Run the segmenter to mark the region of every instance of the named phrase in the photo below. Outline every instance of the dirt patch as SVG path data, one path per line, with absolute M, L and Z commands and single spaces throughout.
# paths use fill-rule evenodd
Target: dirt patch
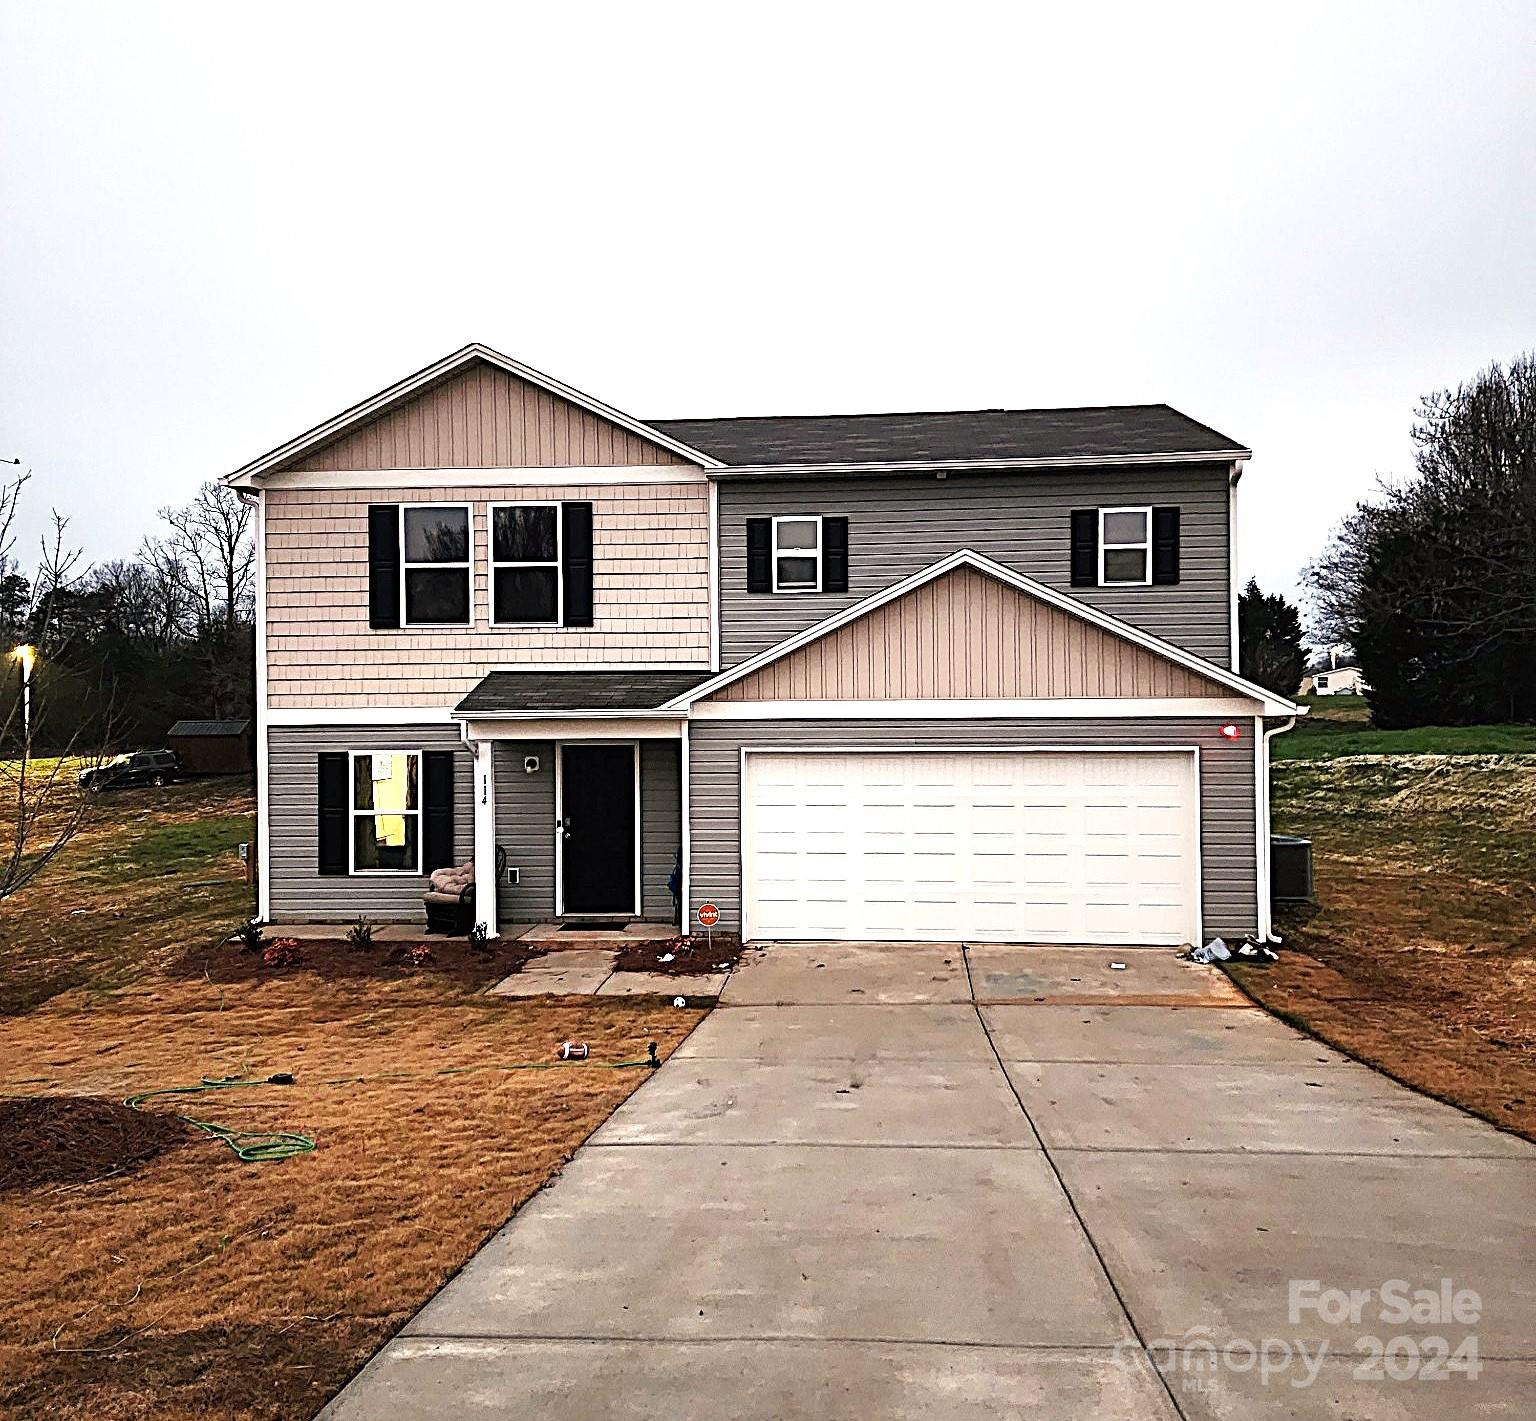
M 704 938 L 676 937 L 669 940 L 636 943 L 621 948 L 615 960 L 614 970 L 681 977 L 713 974 L 738 967 L 742 954 L 742 946 L 737 935 L 716 933 L 708 946 Z
M 137 1111 L 110 1099 L 73 1096 L 36 1096 L 0 1100 L 0 1135 L 7 1143 L 0 1155 L 0 1195 L 41 1187 L 79 1184 L 128 1171 L 190 1140 L 190 1127 L 174 1115 L 156 1111 Z
M 360 949 L 341 939 L 295 940 L 270 932 L 263 950 L 246 950 L 237 942 L 197 948 L 172 967 L 170 976 L 226 984 L 255 981 L 285 976 L 340 980 L 395 979 L 426 974 L 474 992 L 519 971 L 533 958 L 543 955 L 545 949 L 515 941 L 492 940 L 482 949 L 471 948 L 465 939 L 423 937 L 417 942 L 382 942 Z

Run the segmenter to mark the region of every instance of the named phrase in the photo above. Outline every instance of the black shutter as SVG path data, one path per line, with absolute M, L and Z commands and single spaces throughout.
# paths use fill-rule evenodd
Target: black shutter
M 455 752 L 447 750 L 423 751 L 422 781 L 423 799 L 423 872 L 454 865 L 454 768 Z
M 318 756 L 318 872 L 322 875 L 346 875 L 349 870 L 348 842 L 350 811 L 349 756 L 346 752 L 321 752 Z
M 401 624 L 400 591 L 400 564 L 401 560 L 399 506 L 394 504 L 369 505 L 369 626 L 375 629 L 399 628 Z
M 1180 508 L 1174 507 L 1154 507 L 1152 514 L 1152 569 L 1151 580 L 1154 585 L 1174 585 L 1180 582 Z
M 821 518 L 821 558 L 822 590 L 826 592 L 846 592 L 848 588 L 848 539 L 849 519 L 843 516 Z
M 593 561 L 593 504 L 589 502 L 566 502 L 561 505 L 561 572 L 563 583 L 563 625 L 570 627 L 590 627 L 594 622 Z
M 1080 509 L 1071 512 L 1070 555 L 1070 586 L 1097 586 L 1099 579 L 1099 509 Z
M 748 517 L 746 521 L 747 567 L 747 589 L 749 593 L 767 593 L 772 591 L 771 551 L 772 537 L 772 519 L 764 517 Z

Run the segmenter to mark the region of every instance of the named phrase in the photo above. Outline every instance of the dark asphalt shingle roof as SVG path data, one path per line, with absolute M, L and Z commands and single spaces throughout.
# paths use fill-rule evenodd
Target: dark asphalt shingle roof
M 578 710 L 642 711 L 655 709 L 710 677 L 713 672 L 699 670 L 678 672 L 622 671 L 491 672 L 455 707 L 455 714 L 467 717 L 502 714 L 514 711 L 547 711 L 553 713 Z
M 1226 451 L 1245 452 L 1243 446 L 1164 404 L 1149 405 L 818 416 L 777 416 L 647 421 L 650 426 L 729 465 L 772 465 L 814 463 L 913 462 L 1001 458 L 1104 457 Z
M 170 729 L 167 736 L 224 737 L 235 737 L 246 733 L 250 726 L 248 718 L 240 720 L 179 720 Z

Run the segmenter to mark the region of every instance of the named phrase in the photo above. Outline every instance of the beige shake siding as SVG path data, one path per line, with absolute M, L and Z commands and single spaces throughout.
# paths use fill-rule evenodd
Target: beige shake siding
M 707 668 L 710 654 L 708 563 L 708 486 L 692 469 L 658 470 L 656 482 L 495 486 L 483 484 L 370 490 L 271 488 L 264 493 L 266 530 L 268 703 L 271 708 L 443 707 L 465 694 L 492 668 L 532 664 L 635 663 Z M 591 628 L 497 629 L 489 625 L 487 550 L 488 503 L 587 499 L 594 504 L 594 624 Z M 475 547 L 473 627 L 378 631 L 368 627 L 367 511 L 369 503 L 472 502 Z
M 715 699 L 730 701 L 783 700 L 991 699 L 1208 697 L 1230 694 L 1223 687 L 1148 650 L 973 569 L 961 567 L 878 608 L 722 689 Z

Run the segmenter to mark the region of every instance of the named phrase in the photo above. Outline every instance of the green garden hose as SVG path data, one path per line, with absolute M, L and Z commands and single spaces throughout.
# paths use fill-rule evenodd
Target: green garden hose
M 316 1143 L 310 1136 L 292 1132 L 243 1132 L 178 1113 L 178 1117 L 228 1146 L 242 1162 L 272 1162 L 315 1151 Z M 579 1066 L 595 1066 L 606 1069 L 655 1068 L 660 1064 L 655 1043 L 650 1044 L 648 1058 L 615 1062 L 601 1062 L 585 1059 L 542 1061 L 505 1064 L 490 1063 L 422 1072 L 389 1072 L 324 1080 L 321 1085 L 336 1086 L 379 1080 L 405 1080 L 467 1074 L 479 1071 L 510 1071 L 556 1069 Z M 124 1105 L 137 1110 L 143 1109 L 143 1102 L 159 1096 L 197 1094 L 225 1089 L 294 1084 L 293 1075 L 282 1072 L 263 1078 L 240 1077 L 202 1078 L 198 1084 L 152 1089 L 124 1098 Z
M 273 1162 L 316 1150 L 315 1140 L 305 1135 L 291 1132 L 268 1133 L 236 1131 L 215 1123 L 178 1113 L 180 1118 L 229 1147 L 242 1162 Z M 293 1077 L 285 1073 L 278 1073 L 266 1078 L 249 1078 L 235 1077 L 215 1078 L 203 1077 L 197 1085 L 160 1088 L 139 1093 L 123 1099 L 125 1105 L 136 1110 L 143 1109 L 143 1102 L 159 1096 L 193 1094 L 235 1088 L 293 1084 Z

